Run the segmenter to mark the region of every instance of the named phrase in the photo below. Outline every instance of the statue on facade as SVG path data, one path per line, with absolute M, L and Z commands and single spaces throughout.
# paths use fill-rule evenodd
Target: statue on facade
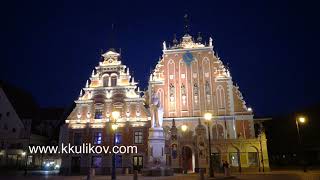
M 151 113 L 151 126 L 154 127 L 158 127 L 158 128 L 162 127 L 163 117 L 163 108 L 161 107 L 161 103 L 159 98 L 154 92 L 151 99 L 151 101 L 152 103 L 150 107 Z

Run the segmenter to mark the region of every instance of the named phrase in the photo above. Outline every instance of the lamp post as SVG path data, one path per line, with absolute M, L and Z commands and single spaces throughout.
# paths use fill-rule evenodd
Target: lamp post
M 298 137 L 298 141 L 300 148 L 300 150 L 302 154 L 303 168 L 304 172 L 306 172 L 306 164 L 304 154 L 304 150 L 303 148 L 301 135 L 299 123 L 300 124 L 302 125 L 306 123 L 306 117 L 304 116 L 297 116 L 295 120 L 296 124 L 297 131 Z
M 113 146 L 115 146 L 116 142 L 116 131 L 118 127 L 118 125 L 116 123 L 117 119 L 119 118 L 120 114 L 118 111 L 113 111 L 112 114 L 113 120 L 114 118 L 114 122 L 111 126 L 111 127 L 113 131 Z M 113 151 L 112 158 L 112 167 L 111 178 L 112 180 L 116 180 L 116 169 L 115 164 L 116 166 L 115 161 L 115 155 Z
M 184 174 L 187 174 L 187 160 L 186 147 L 183 147 L 183 149 L 184 157 L 183 157 L 185 161 L 183 164 L 184 168 Z M 184 134 L 188 128 L 187 125 L 183 125 L 182 124 L 181 129 L 183 132 Z
M 206 119 L 208 130 L 208 139 L 209 149 L 208 147 L 209 151 L 209 175 L 210 177 L 214 177 L 214 173 L 212 165 L 211 149 L 211 138 L 210 127 L 209 125 L 211 124 L 209 124 L 212 118 L 212 114 L 210 113 L 205 113 L 204 116 L 205 121 Z
M 23 156 L 25 161 L 24 164 L 25 162 L 24 167 L 24 176 L 28 175 L 27 174 L 27 167 L 28 169 L 27 164 L 27 159 L 28 161 L 26 153 L 24 150 L 21 154 L 22 158 Z
M 262 135 L 264 132 L 262 123 L 260 123 L 259 142 L 260 146 L 261 160 L 259 163 L 260 163 L 259 165 L 259 173 L 260 171 L 260 164 L 262 165 L 262 172 L 265 172 L 264 161 L 263 151 L 262 142 Z

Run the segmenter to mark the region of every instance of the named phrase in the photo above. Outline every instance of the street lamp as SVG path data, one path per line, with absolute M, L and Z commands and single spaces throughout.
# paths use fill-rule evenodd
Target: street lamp
M 208 139 L 209 149 L 208 147 L 209 151 L 209 175 L 210 177 L 214 177 L 214 173 L 212 164 L 211 149 L 211 137 L 210 128 L 209 124 L 212 118 L 212 114 L 210 113 L 205 113 L 204 116 L 205 121 L 206 119 L 208 130 Z
M 183 167 L 184 165 L 184 174 L 187 174 L 187 160 L 186 147 L 183 147 L 184 156 L 184 160 L 185 160 Z M 187 125 L 183 125 L 182 124 L 181 129 L 183 132 L 184 133 L 187 131 L 188 127 Z
M 300 124 L 302 125 L 306 123 L 306 121 L 307 121 L 305 116 L 297 116 L 295 121 L 296 123 L 297 132 L 298 136 L 298 142 L 300 147 L 300 151 L 302 151 L 301 154 L 302 152 L 303 168 L 304 172 L 306 172 L 306 164 L 304 154 L 304 150 L 302 145 L 302 141 L 300 129 L 299 123 Z
M 186 125 L 182 125 L 181 128 L 181 129 L 184 133 L 188 128 L 188 126 Z
M 112 114 L 113 120 L 114 118 L 114 122 L 111 126 L 112 129 L 114 133 L 113 136 L 113 146 L 115 146 L 116 140 L 116 131 L 118 127 L 118 125 L 116 123 L 117 119 L 120 117 L 120 113 L 117 111 L 113 111 Z M 113 151 L 112 158 L 112 169 L 111 178 L 112 180 L 116 180 L 116 176 L 115 161 L 115 155 Z

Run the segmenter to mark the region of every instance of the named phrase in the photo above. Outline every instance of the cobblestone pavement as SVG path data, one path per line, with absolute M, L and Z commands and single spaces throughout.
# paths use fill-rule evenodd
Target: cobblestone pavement
M 217 174 L 215 179 L 224 179 L 247 180 L 320 180 L 320 173 L 313 173 L 293 172 L 270 172 L 272 173 L 240 174 L 236 174 L 230 178 L 226 178 L 221 174 Z M 86 176 L 50 176 L 52 175 L 44 176 L 34 176 L 30 175 L 25 177 L 20 175 L 15 176 L 9 175 L 11 176 L 2 176 L 0 173 L 0 180 L 57 180 L 87 180 Z M 186 175 L 180 174 L 176 174 L 175 176 L 167 177 L 147 177 L 139 176 L 137 180 L 194 180 L 199 180 L 199 176 L 196 174 L 190 174 Z M 111 180 L 111 176 L 96 176 L 90 180 Z M 133 180 L 133 175 L 128 175 L 126 176 L 117 176 L 117 180 Z

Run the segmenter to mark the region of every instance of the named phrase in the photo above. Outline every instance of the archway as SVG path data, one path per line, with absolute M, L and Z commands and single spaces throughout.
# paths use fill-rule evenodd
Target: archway
M 214 171 L 219 172 L 221 171 L 221 152 L 219 148 L 217 147 L 213 147 L 212 150 L 212 160 Z
M 259 165 L 259 152 L 257 148 L 252 146 L 250 146 L 250 148 L 249 146 L 247 150 L 248 156 L 248 166 L 251 167 L 258 167 Z
M 230 166 L 236 169 L 238 169 L 239 173 L 240 171 L 241 173 L 240 152 L 236 147 L 230 147 L 228 148 L 229 156 L 229 162 Z
M 191 148 L 187 146 L 183 146 L 182 149 L 182 169 L 185 171 L 193 171 L 192 153 L 192 149 Z

